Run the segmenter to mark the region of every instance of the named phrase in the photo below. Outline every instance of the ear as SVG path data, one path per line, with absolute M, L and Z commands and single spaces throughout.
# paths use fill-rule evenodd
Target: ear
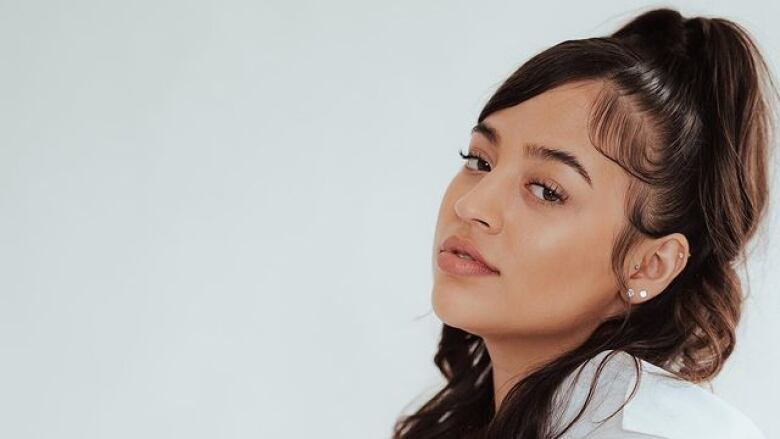
M 641 255 L 641 259 L 635 257 L 635 261 L 631 263 L 629 269 L 630 274 L 628 284 L 631 290 L 622 292 L 624 299 L 636 303 L 643 303 L 661 294 L 684 268 L 690 255 L 688 242 L 684 235 L 679 233 L 675 233 L 651 241 L 646 245 L 641 247 L 646 249 Z

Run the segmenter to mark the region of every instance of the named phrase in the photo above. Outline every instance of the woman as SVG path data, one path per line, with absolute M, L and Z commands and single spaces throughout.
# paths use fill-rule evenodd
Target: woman
M 748 33 L 732 21 L 718 18 L 685 18 L 673 9 L 658 9 L 644 13 L 608 37 L 565 41 L 531 58 L 503 83 L 480 112 L 467 152 L 459 151 L 465 165 L 450 183 L 441 203 L 433 250 L 433 309 L 444 325 L 435 361 L 448 383 L 414 413 L 398 418 L 393 438 L 586 438 L 752 439 L 765 437 L 749 418 L 702 386 L 718 374 L 735 347 L 735 332 L 744 299 L 734 267 L 761 222 L 767 206 L 772 101 L 777 93 L 764 60 Z

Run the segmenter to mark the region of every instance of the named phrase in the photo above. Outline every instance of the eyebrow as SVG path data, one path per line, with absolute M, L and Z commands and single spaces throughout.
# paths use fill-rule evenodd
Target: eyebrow
M 575 155 L 563 150 L 535 143 L 526 143 L 524 146 L 524 152 L 527 157 L 538 158 L 538 159 L 556 161 L 568 166 L 575 170 L 578 174 L 582 176 L 588 184 L 592 187 L 592 180 L 588 172 Z M 494 146 L 498 147 L 501 141 L 501 137 L 495 128 L 484 122 L 479 122 L 472 128 L 471 132 L 483 135 Z

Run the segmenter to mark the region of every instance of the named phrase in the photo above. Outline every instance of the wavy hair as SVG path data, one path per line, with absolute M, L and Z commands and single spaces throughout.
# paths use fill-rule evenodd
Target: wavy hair
M 627 222 L 613 243 L 612 268 L 623 292 L 626 288 L 626 255 L 640 240 L 680 232 L 688 239 L 692 255 L 684 269 L 656 298 L 635 306 L 626 301 L 626 313 L 602 322 L 582 345 L 541 366 L 511 388 L 496 414 L 494 409 L 491 361 L 482 338 L 444 323 L 434 360 L 447 384 L 412 414 L 400 416 L 394 425 L 393 438 L 497 438 L 552 439 L 560 437 L 584 412 L 595 386 L 578 415 L 566 426 L 552 425 L 555 391 L 576 368 L 605 349 L 620 350 L 676 373 L 679 377 L 697 383 L 714 379 L 732 353 L 745 295 L 736 272 L 738 263 L 746 261 L 745 246 L 753 238 L 767 210 L 774 118 L 772 100 L 779 98 L 770 71 L 752 36 L 739 24 L 723 18 L 684 17 L 676 10 L 664 8 L 644 12 L 608 36 L 564 41 L 533 56 L 502 83 L 478 115 L 479 123 L 492 113 L 518 104 L 569 81 L 594 80 L 604 83 L 587 122 L 591 141 L 599 152 L 623 168 L 631 177 L 625 207 Z

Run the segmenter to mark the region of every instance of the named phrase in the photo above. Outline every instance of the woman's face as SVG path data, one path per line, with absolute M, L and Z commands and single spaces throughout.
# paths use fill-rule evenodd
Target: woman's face
M 617 232 L 625 222 L 624 195 L 629 179 L 624 170 L 599 153 L 589 141 L 586 123 L 591 104 L 601 86 L 597 81 L 580 81 L 555 88 L 515 106 L 491 114 L 482 122 L 497 135 L 493 140 L 480 129 L 472 134 L 467 154 L 480 155 L 483 159 L 468 159 L 447 188 L 441 204 L 436 228 L 433 255 L 434 280 L 432 302 L 434 311 L 444 323 L 483 336 L 555 336 L 593 329 L 604 318 L 623 309 L 622 299 L 611 266 L 611 248 Z M 487 262 L 499 270 L 495 275 L 471 276 L 449 273 L 438 265 L 440 246 L 452 234 L 472 242 Z M 564 151 L 570 158 L 567 164 L 553 157 L 561 154 L 526 153 L 528 143 Z M 574 158 L 582 166 L 580 172 L 571 165 Z

